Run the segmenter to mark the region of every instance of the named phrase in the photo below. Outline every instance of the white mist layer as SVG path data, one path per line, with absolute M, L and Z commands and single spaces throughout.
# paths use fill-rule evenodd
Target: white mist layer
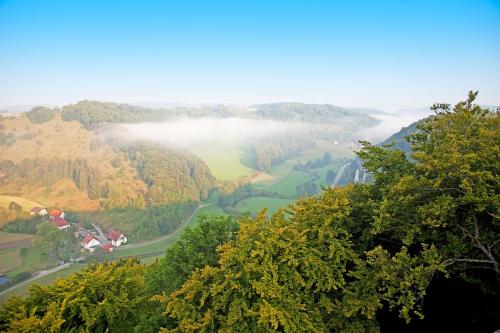
M 275 121 L 240 118 L 199 118 L 197 119 L 180 119 L 175 121 L 165 122 L 127 124 L 121 125 L 132 137 L 148 140 L 164 144 L 168 144 L 183 147 L 189 147 L 208 142 L 215 142 L 219 143 L 232 142 L 239 142 L 254 139 L 265 136 L 282 133 L 297 127 L 297 124 L 287 124 Z
M 367 140 L 376 143 L 383 141 L 392 135 L 400 131 L 402 127 L 405 127 L 417 121 L 427 117 L 434 113 L 429 109 L 420 109 L 416 110 L 401 111 L 393 114 L 374 114 L 370 116 L 381 120 L 381 123 L 371 128 L 364 129 L 359 134 L 359 140 Z

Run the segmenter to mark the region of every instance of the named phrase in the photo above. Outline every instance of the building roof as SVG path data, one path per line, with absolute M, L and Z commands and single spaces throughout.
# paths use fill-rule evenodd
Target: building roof
M 116 241 L 122 236 L 122 233 L 118 231 L 114 230 L 112 230 L 107 233 L 106 237 L 111 240 Z
M 62 215 L 61 214 L 64 212 L 61 210 L 57 209 L 53 209 L 51 210 L 49 215 L 54 217 L 58 217 Z
M 62 218 L 57 217 L 53 219 L 53 221 L 57 227 L 64 227 L 69 225 L 69 222 L 66 220 Z
M 113 247 L 111 243 L 105 243 L 107 244 L 103 244 L 100 246 L 102 250 L 106 251 L 107 252 L 111 252 L 113 249 Z
M 91 234 L 90 233 L 81 241 L 85 244 L 88 244 L 94 239 L 96 238 Z

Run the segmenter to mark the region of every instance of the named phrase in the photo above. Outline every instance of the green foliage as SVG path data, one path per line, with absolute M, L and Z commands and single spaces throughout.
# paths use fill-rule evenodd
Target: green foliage
M 297 155 L 306 149 L 314 146 L 314 142 L 309 138 L 300 137 L 289 135 L 284 135 L 280 136 L 274 136 L 261 141 L 254 146 L 255 164 L 258 170 L 268 172 L 270 171 L 272 166 L 280 163 L 287 159 Z
M 15 297 L 6 302 L 0 316 L 0 330 L 8 332 L 57 332 L 62 331 L 123 332 L 128 331 L 138 323 L 141 313 L 151 307 L 146 294 L 143 273 L 146 268 L 133 258 L 124 261 L 100 264 L 91 264 L 83 272 L 73 274 L 66 278 L 57 280 L 50 286 L 33 285 L 30 289 L 30 295 L 24 299 Z
M 276 330 L 286 332 L 309 331 L 348 330 L 355 328 L 371 331 L 377 329 L 374 314 L 364 310 L 383 302 L 396 307 L 404 318 L 418 312 L 418 305 L 433 272 L 440 268 L 438 255 L 425 253 L 418 259 L 411 258 L 404 250 L 392 256 L 382 250 L 376 249 L 365 254 L 357 254 L 353 248 L 350 234 L 346 227 L 351 212 L 348 189 L 327 190 L 322 197 L 306 199 L 298 202 L 290 211 L 291 217 L 287 220 L 282 212 L 277 213 L 268 221 L 264 212 L 254 219 L 240 220 L 240 229 L 235 240 L 221 246 L 219 265 L 196 270 L 187 282 L 170 296 L 163 297 L 168 316 L 176 321 L 170 327 L 172 331 L 229 331 L 247 332 Z M 366 279 L 377 288 L 376 303 L 373 298 L 364 298 Z
M 64 230 L 59 230 L 51 221 L 47 221 L 38 225 L 34 242 L 34 245 L 46 254 L 56 259 L 60 259 L 65 253 L 64 252 L 65 244 L 68 232 Z M 71 235 L 70 233 L 70 238 L 75 238 Z
M 174 247 L 166 252 L 165 258 L 146 268 L 134 261 L 89 266 L 89 270 L 47 287 L 34 287 L 27 299 L 12 298 L 0 315 L 0 329 L 4 331 L 106 331 L 127 331 L 154 332 L 161 326 L 168 332 L 263 332 L 272 331 L 295 332 L 379 332 L 379 321 L 396 314 L 405 322 L 424 317 L 426 295 L 435 278 L 450 277 L 465 284 L 480 283 L 483 290 L 494 295 L 498 293 L 499 223 L 499 194 L 500 116 L 473 104 L 476 94 L 470 92 L 468 100 L 457 104 L 452 112 L 446 104 L 437 106 L 442 112 L 420 124 L 419 129 L 410 139 L 413 155 L 409 160 L 405 152 L 364 143 L 359 155 L 374 178 L 374 183 L 325 190 L 320 196 L 302 199 L 286 210 L 280 210 L 267 219 L 265 209 L 255 218 L 241 217 L 237 233 L 231 221 L 222 217 L 203 219 L 198 227 L 185 233 Z M 498 302 L 485 310 L 486 315 L 498 313 Z M 484 310 L 483 303 L 473 305 Z
M 179 288 L 189 277 L 194 270 L 200 268 L 207 266 L 216 266 L 218 261 L 217 248 L 222 244 L 234 238 L 237 225 L 233 221 L 231 217 L 217 216 L 202 216 L 197 226 L 191 229 L 186 229 L 182 234 L 179 240 L 170 248 L 166 250 L 165 257 L 149 267 L 147 276 L 148 288 L 154 293 L 160 294 L 163 293 L 167 294 Z
M 29 120 L 33 123 L 39 124 L 42 123 L 52 120 L 55 116 L 56 110 L 45 107 L 40 106 L 34 108 L 29 112 L 26 114 Z
M 92 212 L 76 212 L 68 213 L 68 219 L 72 221 L 84 223 L 89 220 L 96 222 L 109 229 L 117 229 L 126 234 L 131 241 L 150 239 L 170 233 L 187 219 L 195 210 L 197 206 L 197 202 L 187 201 L 188 202 L 175 203 L 159 206 L 140 208 L 134 207 L 118 208 Z
M 208 196 L 208 192 L 215 184 L 215 180 L 205 163 L 193 156 L 179 152 L 170 151 L 144 144 L 126 148 L 129 156 L 143 181 L 148 185 L 148 194 L 147 198 L 149 204 L 155 206 L 175 202 L 188 201 L 186 200 L 199 201 L 204 199 Z
M 500 182 L 498 177 L 500 148 L 500 115 L 473 104 L 477 93 L 470 92 L 467 101 L 458 103 L 451 112 L 449 105 L 436 105 L 437 115 L 419 123 L 417 132 L 410 136 L 413 153 L 411 157 L 414 162 L 409 162 L 402 151 L 372 146 L 366 143 L 359 155 L 364 161 L 366 167 L 375 177 L 376 200 L 373 209 L 374 220 L 371 232 L 408 246 L 415 243 L 435 244 L 441 254 L 454 269 L 469 277 L 481 282 L 485 286 L 490 284 L 483 267 L 488 267 L 500 280 L 500 247 L 494 245 L 498 243 L 500 226 L 498 217 L 500 198 L 498 192 Z M 491 286 L 494 290 L 498 290 L 498 286 Z
M 38 225 L 47 220 L 41 216 L 36 216 L 30 218 L 24 219 L 20 218 L 12 221 L 7 222 L 1 229 L 2 231 L 14 233 L 18 233 L 35 234 L 37 230 Z

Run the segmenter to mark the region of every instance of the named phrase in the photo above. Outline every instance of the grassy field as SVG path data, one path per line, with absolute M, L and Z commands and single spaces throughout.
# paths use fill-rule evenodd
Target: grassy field
M 233 180 L 250 175 L 253 170 L 242 163 L 242 160 L 244 156 L 244 152 L 242 148 L 237 145 L 225 144 L 220 144 L 212 142 L 206 142 L 208 143 L 198 145 L 189 149 L 190 151 L 202 159 L 208 166 L 213 175 L 219 180 Z
M 25 271 L 33 273 L 37 271 L 54 267 L 56 264 L 56 262 L 48 259 L 46 255 L 43 255 L 39 249 L 32 247 L 25 248 L 19 249 L 19 255 L 22 261 L 21 265 L 9 271 L 9 272 L 5 274 L 9 277 L 13 277 L 18 274 Z
M 292 196 L 296 194 L 296 188 L 297 186 L 305 183 L 310 180 L 310 176 L 306 173 L 299 171 L 292 170 L 287 174 L 276 183 L 266 188 L 267 190 L 279 193 L 285 195 L 292 195 Z
M 7 276 L 13 276 L 22 270 L 24 259 L 21 253 L 22 248 L 30 246 L 30 241 L 33 237 L 33 235 L 25 234 L 8 233 L 0 231 L 0 246 L 6 246 L 0 249 L 0 273 L 4 273 L 8 272 Z M 23 254 L 27 254 L 26 250 L 23 250 Z M 29 265 L 29 257 L 27 263 Z
M 4 273 L 15 269 L 21 266 L 22 266 L 22 259 L 20 253 L 20 249 L 14 248 L 15 249 L 11 248 L 10 249 L 0 250 L 0 273 Z
M 25 234 L 9 233 L 0 231 L 0 244 L 4 244 L 6 243 L 24 240 L 33 238 L 33 235 L 29 234 Z
M 226 213 L 216 204 L 212 204 L 212 205 L 199 209 L 197 213 L 195 214 L 193 218 L 187 226 L 190 227 L 194 227 L 198 222 L 198 218 L 203 215 L 226 215 Z
M 248 212 L 255 214 L 259 212 L 262 208 L 268 208 L 268 214 L 271 214 L 280 208 L 288 205 L 294 202 L 294 200 L 286 199 L 273 198 L 263 197 L 252 197 L 239 201 L 235 207 L 239 211 L 243 213 Z
M 8 208 L 8 207 L 11 202 L 15 202 L 22 206 L 23 210 L 29 212 L 34 207 L 43 207 L 43 205 L 39 203 L 20 197 L 16 196 L 4 195 L 0 195 L 0 207 L 3 207 Z

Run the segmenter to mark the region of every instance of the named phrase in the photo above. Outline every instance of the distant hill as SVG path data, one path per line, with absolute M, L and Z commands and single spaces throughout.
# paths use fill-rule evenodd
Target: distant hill
M 407 154 L 411 154 L 411 147 L 410 143 L 405 139 L 417 130 L 417 125 L 422 121 L 418 121 L 413 123 L 408 126 L 404 127 L 399 131 L 388 138 L 378 145 L 382 146 L 389 145 L 393 145 L 393 148 L 405 151 Z
M 326 124 L 331 123 L 352 127 L 371 127 L 380 123 L 380 120 L 367 115 L 375 109 L 363 109 L 355 108 L 351 109 L 325 104 L 281 103 L 272 103 L 270 104 L 264 104 L 252 105 L 251 107 L 256 110 L 256 115 L 263 118 L 284 121 L 296 121 L 310 123 Z

